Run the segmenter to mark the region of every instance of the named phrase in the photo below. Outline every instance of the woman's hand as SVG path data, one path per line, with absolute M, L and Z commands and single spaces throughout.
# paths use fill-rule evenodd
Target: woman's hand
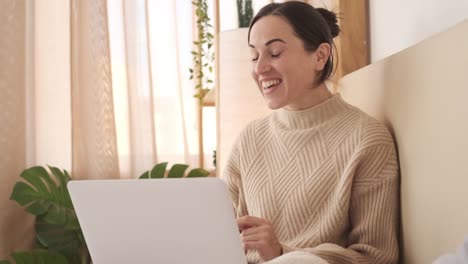
M 250 216 L 244 216 L 237 219 L 239 229 L 241 232 L 241 238 L 243 245 L 245 251 L 250 250 L 256 250 L 259 254 L 263 262 L 264 261 L 268 261 L 281 255 L 282 253 L 282 247 L 277 238 L 273 228 L 272 224 L 269 220 Z

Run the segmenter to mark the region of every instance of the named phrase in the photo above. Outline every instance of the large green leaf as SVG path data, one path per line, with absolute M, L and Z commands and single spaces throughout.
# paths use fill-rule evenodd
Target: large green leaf
M 167 164 L 168 164 L 167 162 L 163 162 L 156 165 L 149 171 L 147 171 L 140 176 L 139 179 L 162 178 L 164 178 L 166 170 Z
M 151 171 L 150 178 L 163 178 L 165 176 L 166 168 L 168 164 L 167 162 L 165 162 L 155 165 Z
M 166 170 L 168 163 L 164 162 L 158 164 L 154 166 L 152 170 L 144 172 L 138 179 L 147 179 L 164 178 L 165 176 Z M 180 178 L 184 177 L 186 171 L 189 166 L 185 164 L 174 164 L 171 168 L 167 176 L 169 178 Z M 203 169 L 199 168 L 194 168 L 196 169 L 191 170 L 186 177 L 192 178 L 193 177 L 205 177 L 209 175 L 209 172 Z
M 174 164 L 170 170 L 168 174 L 168 178 L 181 178 L 183 177 L 186 170 L 189 166 L 184 164 Z
M 67 207 L 72 208 L 73 208 L 73 205 L 67 189 L 67 184 L 71 179 L 71 178 L 66 171 L 63 172 L 59 169 L 55 167 L 49 166 L 48 166 L 50 170 L 59 181 L 60 185 L 58 187 L 59 194 L 65 198 L 65 200 Z
M 20 176 L 27 182 L 17 182 L 14 187 L 10 199 L 16 201 L 21 205 L 29 212 L 48 223 L 64 226 L 68 228 L 75 229 L 79 228 L 79 226 L 66 185 L 70 179 L 67 172 L 63 173 L 58 169 L 54 167 L 49 167 L 57 181 L 54 181 L 44 167 L 37 166 L 24 170 Z M 59 185 L 55 182 L 58 181 Z
M 40 246 L 61 254 L 71 260 L 76 259 L 81 248 L 85 247 L 85 244 L 78 220 L 67 188 L 67 184 L 71 179 L 68 173 L 55 167 L 49 167 L 50 175 L 44 167 L 37 166 L 24 170 L 20 175 L 26 182 L 17 182 L 14 187 L 10 199 L 17 201 L 20 205 L 24 206 L 27 211 L 37 216 L 35 225 L 36 231 L 36 239 Z M 26 254 L 18 257 L 30 258 L 34 256 Z
M 199 168 L 191 170 L 187 176 L 188 178 L 197 177 L 205 177 L 209 175 L 210 173 L 207 171 L 203 169 Z
M 80 248 L 86 245 L 85 244 L 81 230 L 75 230 L 65 229 L 64 226 L 51 224 L 38 219 L 35 224 L 36 234 L 37 241 L 43 246 L 51 250 L 59 252 L 64 255 L 68 257 L 78 254 Z
M 12 257 L 16 264 L 67 264 L 69 263 L 66 258 L 62 255 L 58 253 L 50 252 L 46 250 L 34 250 L 29 252 L 17 252 L 13 253 L 11 257 Z M 1 260 L 0 264 L 13 264 L 10 262 L 5 260 Z

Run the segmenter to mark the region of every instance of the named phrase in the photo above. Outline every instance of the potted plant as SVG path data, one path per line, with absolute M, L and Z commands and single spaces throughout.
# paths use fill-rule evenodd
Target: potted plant
M 253 16 L 252 0 L 237 0 L 237 4 L 238 18 L 239 27 L 242 28 L 249 27 Z
M 10 199 L 19 203 L 28 212 L 36 216 L 35 227 L 36 234 L 35 249 L 25 252 L 16 252 L 11 255 L 16 264 L 46 263 L 51 264 L 87 264 L 92 262 L 67 188 L 67 183 L 72 179 L 67 171 L 50 166 L 48 167 L 50 174 L 44 167 L 36 166 L 24 170 L 20 176 L 24 181 L 19 181 L 15 184 Z M 185 172 L 189 166 L 184 164 L 174 164 L 168 172 L 166 170 L 168 163 L 164 162 L 154 166 L 151 170 L 145 172 L 138 178 L 143 179 L 195 177 L 205 177 L 210 174 L 205 170 L 197 168 L 192 170 L 186 175 Z M 0 264 L 12 264 L 7 260 L 1 260 Z
M 194 49 L 192 52 L 193 64 L 193 68 L 189 68 L 190 74 L 190 80 L 194 79 L 196 84 L 195 89 L 197 93 L 193 96 L 199 100 L 201 106 L 203 103 L 203 99 L 207 92 L 212 88 L 213 82 L 210 75 L 213 73 L 214 51 L 213 42 L 214 36 L 212 32 L 214 27 L 210 23 L 210 19 L 208 15 L 208 7 L 207 0 L 195 0 L 191 2 L 195 8 L 195 13 L 197 18 L 196 22 L 197 34 L 195 40 L 193 41 Z

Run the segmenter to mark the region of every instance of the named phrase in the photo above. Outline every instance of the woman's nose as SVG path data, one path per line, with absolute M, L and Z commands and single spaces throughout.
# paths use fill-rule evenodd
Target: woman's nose
M 258 75 L 260 75 L 271 70 L 271 66 L 268 60 L 260 58 L 259 58 L 256 63 L 255 68 L 255 73 Z

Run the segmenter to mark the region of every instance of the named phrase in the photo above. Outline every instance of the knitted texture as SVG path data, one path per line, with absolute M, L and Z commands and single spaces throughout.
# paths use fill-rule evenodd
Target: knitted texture
M 393 140 L 391 135 L 384 125 L 346 102 L 338 94 L 321 104 L 303 111 L 289 111 L 282 109 L 276 111 L 268 117 L 251 122 L 240 135 L 233 147 L 223 177 L 228 185 L 238 217 L 248 215 L 267 219 L 272 222 L 277 236 L 283 247 L 283 252 L 304 251 L 329 263 L 397 263 L 398 257 L 398 190 L 399 186 L 397 157 Z M 256 251 L 248 251 L 247 256 L 249 263 L 257 263 L 261 261 Z M 303 263 L 316 263 L 307 260 L 312 258 L 304 257 Z

